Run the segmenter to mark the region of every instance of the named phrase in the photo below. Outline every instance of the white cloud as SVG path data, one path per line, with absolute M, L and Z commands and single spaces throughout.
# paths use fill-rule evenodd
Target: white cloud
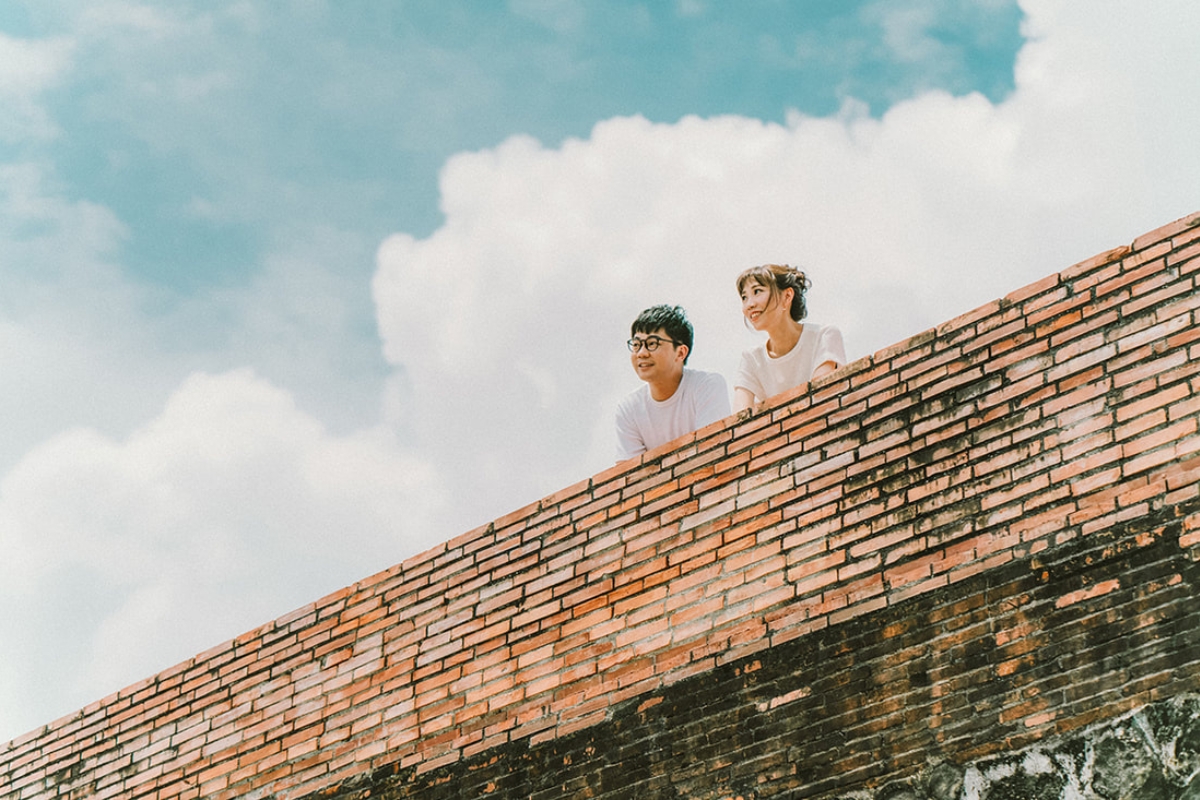
M 0 163 L 0 270 L 13 281 L 4 297 L 0 298 L 0 310 L 21 313 L 26 292 L 69 274 L 72 279 L 67 288 L 72 291 L 90 291 L 110 287 L 120 281 L 109 258 L 125 236 L 125 228 L 107 208 L 85 201 L 71 201 L 62 197 L 53 174 L 38 163 Z
M 92 426 L 109 436 L 122 436 L 154 414 L 186 375 L 195 370 L 222 371 L 251 363 L 264 376 L 294 392 L 301 406 L 341 432 L 375 422 L 383 368 L 370 322 L 371 302 L 365 281 L 346 280 L 346 271 L 365 274 L 374 242 L 362 234 L 329 226 L 296 224 L 278 235 L 273 249 L 263 254 L 251 281 L 213 286 L 187 295 L 140 282 L 119 263 L 129 229 L 107 206 L 65 196 L 68 190 L 50 169 L 35 163 L 0 164 L 0 383 L 0 417 L 11 422 L 0 427 L 0 475 L 34 445 L 69 425 Z
M 157 41 L 175 38 L 188 34 L 194 22 L 186 19 L 183 13 L 168 10 L 148 4 L 121 0 L 105 0 L 103 2 L 91 4 L 79 17 L 81 31 L 102 35 L 106 38 L 124 37 L 139 40 Z
M 577 30 L 583 25 L 585 17 L 585 9 L 578 0 L 509 0 L 508 7 L 512 13 L 521 16 L 561 34 L 571 33 Z
M 72 42 L 68 39 L 24 40 L 0 33 L 0 105 L 4 110 L 0 115 L 0 142 L 21 140 L 29 137 L 42 138 L 54 135 L 58 130 L 38 103 L 38 97 L 45 91 L 56 86 L 71 64 Z
M 8 422 L 0 427 L 0 475 L 31 447 L 61 429 L 65 419 L 76 425 L 132 425 L 152 414 L 167 392 L 149 375 L 153 336 L 143 337 L 141 308 L 148 295 L 126 282 L 114 260 L 127 229 L 107 208 L 87 201 L 66 199 L 52 174 L 39 164 L 0 164 L 0 326 L 0 417 Z
M 0 166 L 0 390 L 0 540 L 0 631 L 0 672 L 0 740 L 66 711 L 423 548 L 606 467 L 612 460 L 611 412 L 620 395 L 636 386 L 622 342 L 637 311 L 658 301 L 683 304 L 698 328 L 693 365 L 732 374 L 739 350 L 758 340 L 741 326 L 732 279 L 742 267 L 774 259 L 810 267 L 812 318 L 841 325 L 852 357 L 865 355 L 1200 207 L 1199 95 L 1194 90 L 1200 8 L 1189 1 L 1142 5 L 1031 0 L 1015 93 L 1005 102 L 927 92 L 872 120 L 852 101 L 829 119 L 792 114 L 784 125 L 732 117 L 653 124 L 637 116 L 603 121 L 587 137 L 552 149 L 524 136 L 449 160 L 440 178 L 445 224 L 426 239 L 398 233 L 380 246 L 373 289 L 384 356 L 396 371 L 381 398 L 394 435 L 361 427 L 361 407 L 331 433 L 329 405 L 357 405 L 371 365 L 338 374 L 335 362 L 349 351 L 355 299 L 333 276 L 355 237 L 332 229 L 301 232 L 276 247 L 251 285 L 188 300 L 167 313 L 113 265 L 126 230 L 109 209 L 73 199 L 35 164 Z M 43 66 L 20 74 L 0 56 L 0 93 L 34 100 L 70 66 L 72 47 L 60 42 L 35 51 Z M 154 12 L 129 6 L 117 28 L 172 42 L 188 27 Z M 204 69 L 197 83 L 173 86 L 194 96 L 222 90 L 225 71 Z M 219 199 L 197 198 L 192 211 L 222 219 L 233 213 Z M 179 331 L 196 334 L 228 338 L 182 348 Z M 99 19 L 79 36 L 106 37 L 114 26 Z M 253 362 L 260 377 L 228 367 Z M 39 118 L 30 104 L 21 135 Z M 63 418 L 85 427 L 60 433 Z
M 1200 207 L 1200 152 L 1193 145 L 1200 107 L 1190 76 L 1200 73 L 1200 53 L 1190 34 L 1200 23 L 1200 7 L 1184 2 L 1133 7 L 1120 1 L 1088 6 L 1037 0 L 1025 4 L 1031 41 L 1021 54 L 1014 95 L 997 105 L 978 95 L 923 94 L 871 120 L 852 101 L 836 117 L 817 119 L 793 114 L 785 126 L 732 117 L 653 124 L 634 116 L 596 124 L 590 137 L 550 149 L 519 135 L 488 151 L 462 154 L 447 162 L 440 181 L 446 224 L 426 239 L 395 235 L 381 246 L 374 288 L 385 357 L 403 370 L 408 390 L 396 415 L 415 420 L 427 446 L 459 465 L 483 520 L 601 468 L 611 461 L 606 429 L 615 396 L 636 386 L 621 346 L 630 320 L 644 306 L 665 301 L 684 304 L 697 326 L 696 365 L 732 374 L 738 351 L 754 339 L 742 329 L 732 279 L 745 266 L 773 259 L 807 264 L 815 283 L 810 304 L 812 319 L 842 325 L 852 357 L 875 351 Z M 478 465 L 520 463 L 518 470 L 492 471 Z
M 0 626 L 0 640 L 23 645 L 5 647 L 5 676 L 0 676 L 0 717 L 35 725 L 47 707 L 63 713 L 388 566 L 445 538 L 434 524 L 443 498 L 438 478 L 425 463 L 403 452 L 386 432 L 374 429 L 339 438 L 297 408 L 289 395 L 245 370 L 218 375 L 194 374 L 174 393 L 159 416 L 121 442 L 84 428 L 66 432 L 33 449 L 0 483 L 0 604 L 13 611 Z
M 935 5 L 909 2 L 901 6 L 894 4 L 877 4 L 866 9 L 864 14 L 868 20 L 876 21 L 884 31 L 883 43 L 899 61 L 915 63 L 939 55 L 945 56 L 946 48 L 930 35 L 931 23 L 935 20 L 938 10 Z
M 70 41 L 60 38 L 38 41 L 24 40 L 0 33 L 0 93 L 7 95 L 23 95 L 36 94 L 56 84 L 64 70 L 69 65 Z

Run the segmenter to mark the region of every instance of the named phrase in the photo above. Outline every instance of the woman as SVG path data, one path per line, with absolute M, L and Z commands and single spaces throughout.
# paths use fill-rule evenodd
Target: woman
M 802 271 L 790 266 L 770 264 L 747 269 L 738 276 L 737 285 L 746 322 L 756 330 L 768 333 L 765 345 L 744 351 L 734 383 L 734 411 L 739 412 L 780 393 L 824 375 L 847 363 L 841 333 L 836 327 L 801 322 L 806 314 L 805 291 L 811 285 Z

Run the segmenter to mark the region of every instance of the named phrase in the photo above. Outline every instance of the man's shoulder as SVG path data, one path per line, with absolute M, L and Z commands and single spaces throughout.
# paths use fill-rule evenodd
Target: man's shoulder
M 649 391 L 647 386 L 644 384 L 631 391 L 621 398 L 617 405 L 617 410 L 619 414 L 624 413 L 629 413 L 632 409 L 645 406 L 649 397 Z
M 692 376 L 691 380 L 698 382 L 707 381 L 724 381 L 723 375 L 719 372 L 697 369 L 689 367 L 685 367 L 684 374 Z
M 685 368 L 684 373 L 687 378 L 686 384 L 689 391 L 696 391 L 718 387 L 723 388 L 726 386 L 726 381 L 723 375 L 717 372 L 689 368 Z

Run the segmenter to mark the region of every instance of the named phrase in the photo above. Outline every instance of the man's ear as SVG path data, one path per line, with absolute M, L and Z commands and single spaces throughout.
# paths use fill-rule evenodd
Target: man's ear
M 687 356 L 690 351 L 689 347 L 685 344 L 679 344 L 676 351 L 677 357 L 681 362 L 686 361 Z

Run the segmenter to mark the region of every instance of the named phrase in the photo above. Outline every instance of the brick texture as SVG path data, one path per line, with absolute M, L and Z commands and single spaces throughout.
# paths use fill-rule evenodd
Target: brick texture
M 829 797 L 913 775 L 931 756 L 959 763 L 1058 736 L 1200 687 L 1197 563 L 1200 559 L 1200 327 L 1200 218 L 1199 213 L 1163 227 L 782 396 L 514 512 L 0 747 L 0 796 L 14 800 L 49 797 L 233 798 L 238 797 Z

